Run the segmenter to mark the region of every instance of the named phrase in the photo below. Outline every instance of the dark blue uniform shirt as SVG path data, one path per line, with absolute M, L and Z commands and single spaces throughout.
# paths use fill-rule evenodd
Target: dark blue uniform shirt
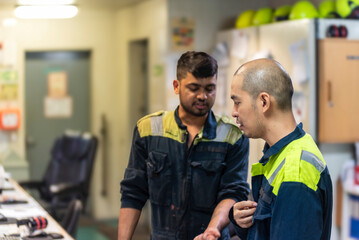
M 147 200 L 150 200 L 152 211 L 152 226 L 151 239 L 176 239 L 183 240 L 192 239 L 203 232 L 207 227 L 213 212 L 218 203 L 225 199 L 233 199 L 237 201 L 246 200 L 249 192 L 247 181 L 249 141 L 234 124 L 229 123 L 229 119 L 217 117 L 210 112 L 203 128 L 194 139 L 192 145 L 188 148 L 188 131 L 179 118 L 177 111 L 155 113 L 140 120 L 135 128 L 130 158 L 124 179 L 121 183 L 122 203 L 121 208 L 133 208 L 141 210 Z M 228 232 L 226 228 L 222 233 L 222 239 L 228 239 Z

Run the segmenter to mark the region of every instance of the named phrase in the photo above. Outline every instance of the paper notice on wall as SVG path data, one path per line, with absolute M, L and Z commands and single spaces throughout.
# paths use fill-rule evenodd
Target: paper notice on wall
M 292 99 L 292 108 L 293 114 L 297 123 L 303 122 L 306 117 L 306 113 L 307 99 L 304 93 L 302 92 L 296 92 L 298 91 L 294 92 Z
M 67 94 L 67 73 L 62 71 L 63 72 L 50 72 L 47 77 L 48 83 L 48 96 L 55 98 L 58 97 L 65 97 Z
M 72 116 L 73 110 L 73 102 L 71 97 L 67 96 L 68 97 L 59 98 L 45 97 L 44 102 L 44 113 L 45 117 L 50 118 L 69 118 Z
M 7 65 L 8 66 L 16 66 L 17 60 L 17 45 L 15 41 L 13 40 L 5 40 L 3 44 L 3 64 Z
M 189 51 L 194 49 L 194 38 L 195 22 L 193 18 L 180 17 L 176 17 L 176 18 L 171 19 L 171 47 L 173 51 Z
M 247 34 L 242 31 L 233 31 L 232 34 L 232 41 L 231 56 L 235 57 L 239 59 L 244 59 L 247 57 L 248 51 L 248 44 L 249 38 L 248 34 Z
M 1 156 L 9 149 L 9 145 L 8 136 L 4 131 L 0 131 L 0 156 Z M 1 163 L 2 159 L 0 162 Z
M 223 111 L 225 108 L 225 106 L 227 102 L 227 98 L 229 98 L 229 94 L 227 97 L 227 68 L 220 68 L 218 72 L 217 82 L 216 95 L 217 93 L 216 100 L 216 105 L 222 109 Z M 218 114 L 220 114 L 219 112 Z
M 18 94 L 19 96 L 18 89 L 18 73 L 16 70 L 8 69 L 0 69 L 0 101 L 13 101 L 18 99 Z
M 218 43 L 212 53 L 212 55 L 217 61 L 219 67 L 226 67 L 228 66 L 230 62 L 229 55 L 228 44 L 225 42 L 222 42 Z
M 18 85 L 16 84 L 1 84 L 0 87 L 0 101 L 13 101 L 18 99 Z
M 303 39 L 290 45 L 289 48 L 290 53 L 293 65 L 292 70 L 291 77 L 294 83 L 296 84 L 300 84 L 305 82 L 309 80 L 309 57 L 307 51 L 307 46 L 306 41 L 307 40 Z

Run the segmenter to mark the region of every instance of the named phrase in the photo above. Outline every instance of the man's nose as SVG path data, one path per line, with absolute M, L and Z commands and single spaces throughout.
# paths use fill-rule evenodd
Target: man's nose
M 232 112 L 231 113 L 232 117 L 237 118 L 238 117 L 238 113 L 235 107 L 233 105 Z
M 197 98 L 204 100 L 207 99 L 207 95 L 206 91 L 202 91 L 198 93 Z

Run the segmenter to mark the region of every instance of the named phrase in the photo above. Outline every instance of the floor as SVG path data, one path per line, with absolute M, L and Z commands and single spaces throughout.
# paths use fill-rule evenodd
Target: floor
M 89 217 L 85 216 L 81 216 L 78 229 L 76 240 L 117 240 L 117 229 L 118 219 L 112 219 L 101 221 L 97 221 Z M 132 240 L 146 240 L 150 239 L 149 228 L 145 226 L 140 224 L 136 229 Z M 233 240 L 241 240 L 235 236 L 230 239 Z
M 76 240 L 117 240 L 117 229 L 118 219 L 112 219 L 101 221 L 97 221 L 87 216 L 81 216 L 79 223 Z M 150 239 L 149 234 L 147 229 L 139 226 L 136 230 L 134 235 L 132 239 L 135 240 L 146 240 Z

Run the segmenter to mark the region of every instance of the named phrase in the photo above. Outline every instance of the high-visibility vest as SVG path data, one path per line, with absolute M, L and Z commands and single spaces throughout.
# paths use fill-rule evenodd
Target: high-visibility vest
M 256 176 L 263 175 L 268 181 L 273 188 L 272 193 L 277 196 L 281 182 L 300 182 L 304 184 L 315 191 L 317 190 L 317 185 L 320 179 L 320 174 L 324 171 L 326 164 L 320 151 L 312 138 L 309 134 L 305 134 L 302 138 L 296 139 L 283 148 L 279 153 L 270 157 L 268 162 L 264 165 L 261 163 L 253 163 L 251 172 L 253 177 Z

